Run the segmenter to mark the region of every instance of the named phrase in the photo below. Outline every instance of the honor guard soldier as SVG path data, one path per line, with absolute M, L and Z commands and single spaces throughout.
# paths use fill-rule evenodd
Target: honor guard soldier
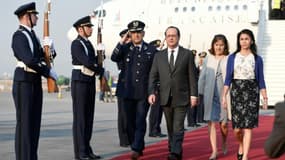
M 14 13 L 18 18 L 20 25 L 16 32 L 13 34 L 12 43 L 12 48 L 17 61 L 16 69 L 14 73 L 13 88 L 12 92 L 16 110 L 16 125 L 15 146 L 16 160 L 38 160 L 37 152 L 40 133 L 41 120 L 43 96 L 41 76 L 54 78 L 52 79 L 57 80 L 57 75 L 53 68 L 48 67 L 43 63 L 44 55 L 44 51 L 32 28 L 37 24 L 38 17 L 37 16 L 36 6 L 34 2 L 26 4 L 19 7 Z M 51 39 L 45 39 L 44 44 L 45 46 L 48 42 L 51 46 Z
M 80 160 L 89 160 L 100 159 L 101 157 L 94 154 L 90 145 L 90 141 L 92 136 L 93 122 L 94 117 L 95 101 L 95 87 L 96 89 L 95 80 L 95 75 L 104 73 L 103 68 L 99 67 L 97 63 L 98 61 L 97 56 L 95 56 L 95 51 L 93 46 L 88 39 L 91 35 L 93 30 L 92 27 L 93 25 L 90 20 L 90 16 L 87 16 L 80 19 L 73 24 L 73 27 L 75 27 L 78 33 L 78 37 L 72 41 L 71 48 L 72 62 L 73 68 L 72 73 L 71 92 L 73 104 L 73 137 L 74 147 L 75 159 Z
M 127 147 L 130 145 L 128 136 L 127 131 L 127 120 L 126 113 L 123 107 L 124 107 L 123 100 L 120 94 L 117 94 L 123 92 L 123 85 L 122 81 L 123 75 L 121 71 L 123 67 L 123 61 L 117 63 L 118 70 L 120 71 L 118 76 L 118 80 L 116 92 L 118 109 L 118 127 L 119 143 L 121 147 Z M 123 29 L 119 34 L 120 37 L 123 38 L 125 34 L 128 34 L 128 30 L 129 29 Z M 127 39 L 126 38 L 125 44 L 130 42 L 130 39 L 129 35 L 127 35 Z
M 160 105 L 159 98 L 158 98 L 156 102 L 156 103 L 152 105 L 150 109 L 149 120 L 149 137 L 156 137 L 158 138 L 162 137 L 166 137 L 166 135 L 161 133 L 161 128 L 160 126 L 162 118 L 163 112 L 162 107 Z M 149 44 L 154 46 L 156 49 L 157 47 L 157 51 L 159 51 L 161 46 L 161 40 L 157 39 L 150 42 Z M 155 93 L 157 97 L 159 97 L 159 82 L 158 81 Z
M 138 158 L 143 155 L 143 150 L 145 146 L 144 138 L 146 130 L 146 118 L 149 107 L 147 100 L 147 94 L 148 78 L 154 55 L 156 51 L 155 47 L 154 47 L 143 41 L 145 24 L 140 21 L 136 20 L 129 23 L 128 26 L 129 33 L 131 40 L 131 42 L 125 44 L 128 34 L 125 35 L 117 45 L 112 53 L 111 60 L 122 65 L 121 72 L 122 75 L 119 83 L 121 84 L 122 89 L 117 88 L 118 90 L 117 95 L 121 97 L 123 102 L 125 111 L 127 116 L 127 128 L 129 141 L 131 145 L 132 153 L 130 158 L 134 160 Z

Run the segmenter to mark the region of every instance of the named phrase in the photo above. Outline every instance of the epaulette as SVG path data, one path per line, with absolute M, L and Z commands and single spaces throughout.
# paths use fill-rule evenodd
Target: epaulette
M 23 31 L 25 29 L 21 28 L 18 28 L 17 31 Z

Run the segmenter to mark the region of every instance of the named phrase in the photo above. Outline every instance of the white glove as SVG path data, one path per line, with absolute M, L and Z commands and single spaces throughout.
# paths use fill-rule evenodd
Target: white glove
M 54 48 L 54 44 L 52 39 L 49 37 L 44 37 L 43 42 L 43 46 L 49 46 L 52 53 L 55 49 Z
M 49 76 L 55 80 L 57 81 L 58 77 L 57 74 L 53 68 L 50 68 Z

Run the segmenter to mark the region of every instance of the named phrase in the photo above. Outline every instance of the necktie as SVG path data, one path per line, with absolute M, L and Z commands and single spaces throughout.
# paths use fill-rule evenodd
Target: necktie
M 171 72 L 174 68 L 174 50 L 171 50 L 170 59 L 170 64 Z
M 140 52 L 140 47 L 139 46 L 135 46 L 136 51 L 139 52 Z

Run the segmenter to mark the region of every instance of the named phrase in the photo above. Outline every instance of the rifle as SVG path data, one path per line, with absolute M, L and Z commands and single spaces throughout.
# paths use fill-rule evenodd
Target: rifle
M 102 43 L 102 35 L 103 21 L 102 17 L 99 17 L 98 23 L 97 34 L 97 51 L 98 65 L 101 67 L 103 67 L 103 62 L 105 58 L 105 48 L 103 44 Z M 109 86 L 108 85 L 107 79 L 103 76 L 105 75 L 101 75 L 100 82 L 100 90 L 104 92 L 105 91 L 111 91 Z
M 44 13 L 44 20 L 43 33 L 43 37 L 49 37 L 49 16 L 51 9 L 51 0 L 47 0 L 47 8 L 45 12 Z M 46 65 L 50 68 L 52 67 L 53 57 L 51 55 L 51 51 L 49 46 L 47 45 L 45 45 L 44 48 L 44 57 Z M 47 83 L 48 93 L 51 93 L 58 92 L 58 87 L 55 80 L 50 77 L 47 78 Z

